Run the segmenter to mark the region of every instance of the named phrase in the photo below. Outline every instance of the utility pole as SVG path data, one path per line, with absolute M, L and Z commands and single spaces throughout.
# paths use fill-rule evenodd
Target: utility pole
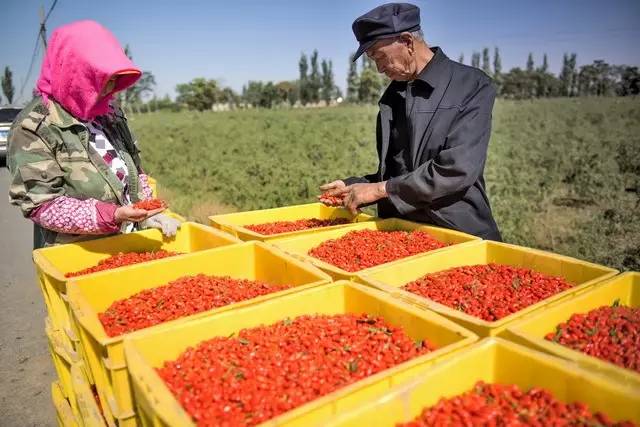
M 23 95 L 24 90 L 27 84 L 30 80 L 30 78 L 40 45 L 42 42 L 43 50 L 43 55 L 46 54 L 47 44 L 46 23 L 56 5 L 58 0 L 54 0 L 46 15 L 44 11 L 44 5 L 39 8 L 40 25 L 31 59 L 29 67 L 26 75 L 22 82 L 18 97 L 17 99 L 21 100 Z
M 46 36 L 45 18 L 44 7 L 41 5 L 39 12 L 40 16 L 40 36 L 44 47 L 43 52 L 46 52 L 47 45 Z

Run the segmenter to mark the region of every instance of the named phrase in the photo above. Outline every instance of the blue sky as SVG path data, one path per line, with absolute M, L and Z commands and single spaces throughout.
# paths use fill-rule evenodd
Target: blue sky
M 122 43 L 130 45 L 137 65 L 156 74 L 158 96 L 174 95 L 175 85 L 197 77 L 215 78 L 238 91 L 249 80 L 285 80 L 297 78 L 297 63 L 301 53 L 318 49 L 320 57 L 333 60 L 337 84 L 344 89 L 349 55 L 357 46 L 350 27 L 353 19 L 383 2 L 370 0 L 319 0 L 309 1 L 271 0 L 197 1 L 159 0 L 155 1 L 113 0 L 105 1 L 59 0 L 47 24 L 49 36 L 55 27 L 79 19 L 95 19 L 111 30 Z M 640 0 L 484 0 L 426 0 L 413 2 L 421 7 L 422 25 L 428 43 L 441 46 L 448 55 L 456 60 L 462 52 L 468 64 L 473 51 L 496 46 L 500 48 L 504 70 L 525 64 L 528 52 L 533 52 L 537 64 L 548 52 L 551 71 L 558 73 L 564 52 L 577 52 L 579 64 L 589 63 L 596 59 L 603 59 L 614 64 L 640 64 Z M 48 9 L 53 0 L 1 0 L 0 67 L 7 65 L 14 71 L 14 81 L 18 91 L 25 78 L 34 47 L 38 28 L 38 9 L 42 3 Z M 38 73 L 42 54 L 40 50 L 30 78 L 26 83 L 23 98 L 27 97 Z

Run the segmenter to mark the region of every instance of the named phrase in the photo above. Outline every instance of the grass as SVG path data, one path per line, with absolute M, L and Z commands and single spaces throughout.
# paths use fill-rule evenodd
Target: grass
M 494 214 L 506 242 L 549 250 L 623 269 L 640 269 L 640 103 L 634 98 L 580 98 L 525 101 L 498 101 L 494 110 L 493 132 L 485 174 Z M 215 113 L 162 113 L 133 116 L 131 124 L 140 141 L 145 169 L 158 180 L 163 196 L 170 201 L 174 210 L 200 221 L 215 213 L 282 206 L 313 201 L 320 183 L 347 176 L 373 172 L 377 164 L 374 135 L 376 107 L 353 106 L 310 110 L 261 110 Z

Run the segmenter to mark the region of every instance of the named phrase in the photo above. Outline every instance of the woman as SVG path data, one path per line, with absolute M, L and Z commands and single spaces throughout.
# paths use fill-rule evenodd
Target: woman
M 125 54 L 115 37 L 105 28 L 93 21 L 80 21 L 59 28 L 52 34 L 37 84 L 37 96 L 20 114 L 15 121 L 9 136 L 8 166 L 11 172 L 10 201 L 22 210 L 23 214 L 35 223 L 34 247 L 78 241 L 135 229 L 152 227 L 161 229 L 165 235 L 175 235 L 179 221 L 157 212 L 133 208 L 132 203 L 151 197 L 151 191 L 140 163 L 139 151 L 122 111 L 111 104 L 115 94 L 135 84 L 141 74 Z

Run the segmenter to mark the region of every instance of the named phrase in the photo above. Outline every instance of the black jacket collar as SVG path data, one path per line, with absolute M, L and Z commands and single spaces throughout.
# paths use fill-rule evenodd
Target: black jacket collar
M 449 66 L 448 68 L 449 59 L 440 47 L 434 47 L 430 50 L 435 54 L 413 82 L 425 83 L 433 89 L 443 84 L 448 84 L 450 77 Z M 407 81 L 392 81 L 381 97 L 379 103 L 388 104 L 390 100 L 386 99 L 389 97 L 406 88 Z

